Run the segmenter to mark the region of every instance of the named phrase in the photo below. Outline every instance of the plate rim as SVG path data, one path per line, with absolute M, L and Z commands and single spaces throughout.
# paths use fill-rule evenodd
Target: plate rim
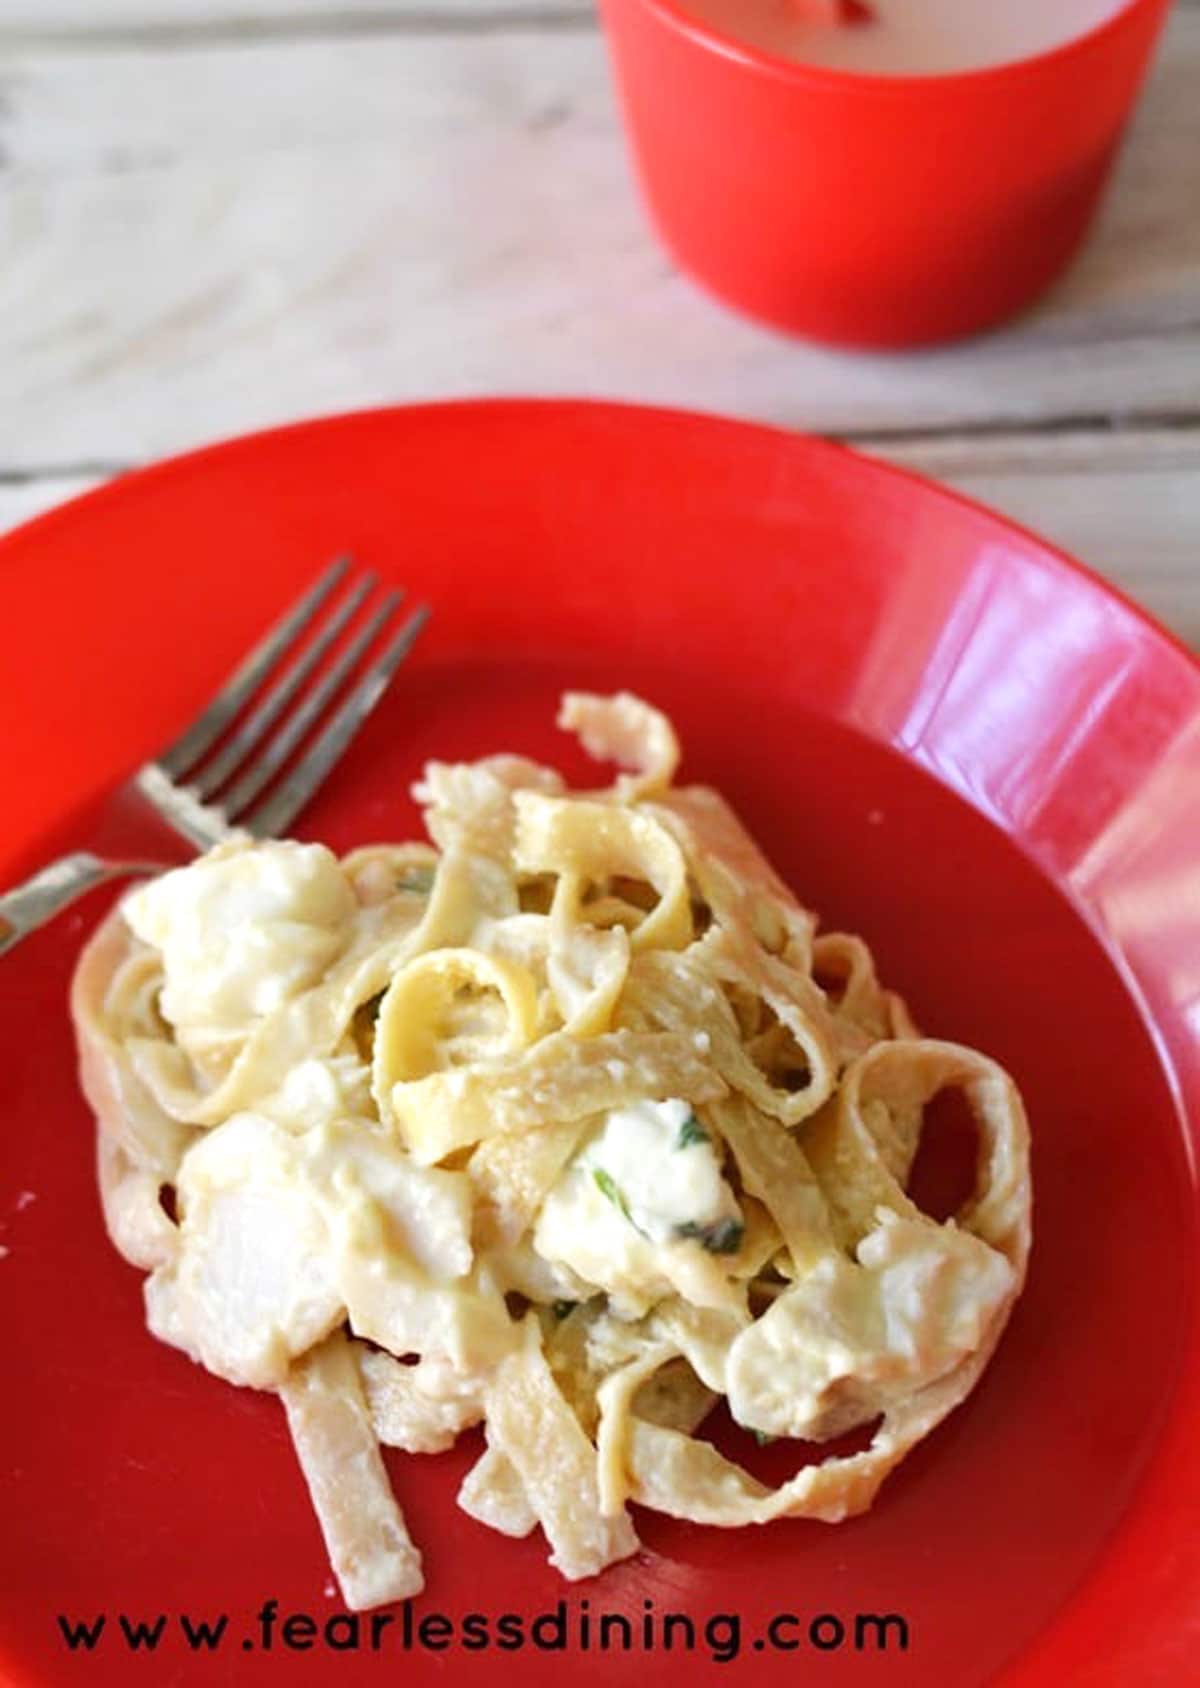
M 1146 632 L 1160 640 L 1200 676 L 1200 655 L 1127 591 L 1062 546 L 991 505 L 912 468 L 875 456 L 869 448 L 782 424 L 689 407 L 647 404 L 632 400 L 513 393 L 501 395 L 471 395 L 323 412 L 210 440 L 123 471 L 15 525 L 0 536 L 0 566 L 12 561 L 9 552 L 103 504 L 139 494 L 144 485 L 203 468 L 212 460 L 336 428 L 368 426 L 388 419 L 470 413 L 496 418 L 531 410 L 653 419 L 664 425 L 705 425 L 718 429 L 752 433 L 793 448 L 853 458 L 885 478 L 916 487 L 978 517 L 982 516 L 1041 551 L 1047 563 L 1077 577 L 1115 602 Z

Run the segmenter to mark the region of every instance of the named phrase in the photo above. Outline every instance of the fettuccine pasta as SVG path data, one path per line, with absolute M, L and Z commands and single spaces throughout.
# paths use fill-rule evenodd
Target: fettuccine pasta
M 988 1361 L 1023 1282 L 1030 1239 L 1028 1134 L 1020 1097 L 1004 1070 L 976 1050 L 921 1036 L 859 937 L 820 931 L 716 793 L 672 784 L 680 751 L 666 717 L 627 694 L 567 697 L 561 719 L 594 755 L 623 765 L 612 787 L 572 795 L 555 772 L 510 755 L 428 768 L 417 790 L 433 843 L 361 848 L 339 861 L 324 846 L 237 837 L 128 894 L 83 951 L 71 997 L 85 1091 L 98 1119 L 99 1186 L 113 1244 L 144 1271 L 148 1328 L 229 1382 L 279 1393 L 346 1604 L 358 1609 L 415 1594 L 424 1574 L 378 1450 L 436 1453 L 481 1424 L 484 1446 L 458 1497 L 473 1519 L 515 1537 L 540 1528 L 562 1576 L 581 1579 L 638 1550 L 629 1503 L 726 1528 L 792 1515 L 834 1522 L 869 1507 L 889 1470 L 969 1393 Z M 907 1189 L 929 1103 L 948 1087 L 963 1095 L 979 1130 L 976 1187 L 958 1213 L 939 1223 Z M 808 1464 L 779 1488 L 765 1486 L 696 1433 L 720 1396 L 736 1422 L 763 1437 L 822 1442 L 876 1424 L 863 1451 Z

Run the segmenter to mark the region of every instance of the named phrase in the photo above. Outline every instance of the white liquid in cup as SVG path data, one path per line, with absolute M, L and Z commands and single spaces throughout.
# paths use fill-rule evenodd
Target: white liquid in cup
M 1020 60 L 1054 49 L 1090 31 L 1124 9 L 1129 0 L 867 0 L 872 16 L 864 22 L 821 22 L 822 11 L 835 11 L 833 0 L 678 0 L 683 11 L 723 33 L 774 56 L 800 63 L 871 74 L 914 75 L 964 71 Z

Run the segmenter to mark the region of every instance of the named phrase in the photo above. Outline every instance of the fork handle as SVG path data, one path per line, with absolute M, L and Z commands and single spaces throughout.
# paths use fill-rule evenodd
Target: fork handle
M 116 878 L 158 873 L 162 864 L 109 861 L 88 852 L 76 852 L 60 858 L 0 897 L 0 955 L 14 948 L 20 941 L 90 890 Z

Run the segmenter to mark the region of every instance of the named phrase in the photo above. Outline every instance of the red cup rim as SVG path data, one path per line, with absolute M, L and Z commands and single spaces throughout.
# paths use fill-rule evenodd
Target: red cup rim
M 889 93 L 927 92 L 931 85 L 969 82 L 975 85 L 1013 78 L 1057 64 L 1074 55 L 1082 55 L 1125 28 L 1136 15 L 1161 5 L 1164 0 L 1127 0 L 1111 16 L 1081 34 L 1045 51 L 998 63 L 960 70 L 918 73 L 888 74 L 809 64 L 774 55 L 725 33 L 691 14 L 680 0 L 632 0 L 702 47 L 753 70 L 782 80 L 871 96 Z

